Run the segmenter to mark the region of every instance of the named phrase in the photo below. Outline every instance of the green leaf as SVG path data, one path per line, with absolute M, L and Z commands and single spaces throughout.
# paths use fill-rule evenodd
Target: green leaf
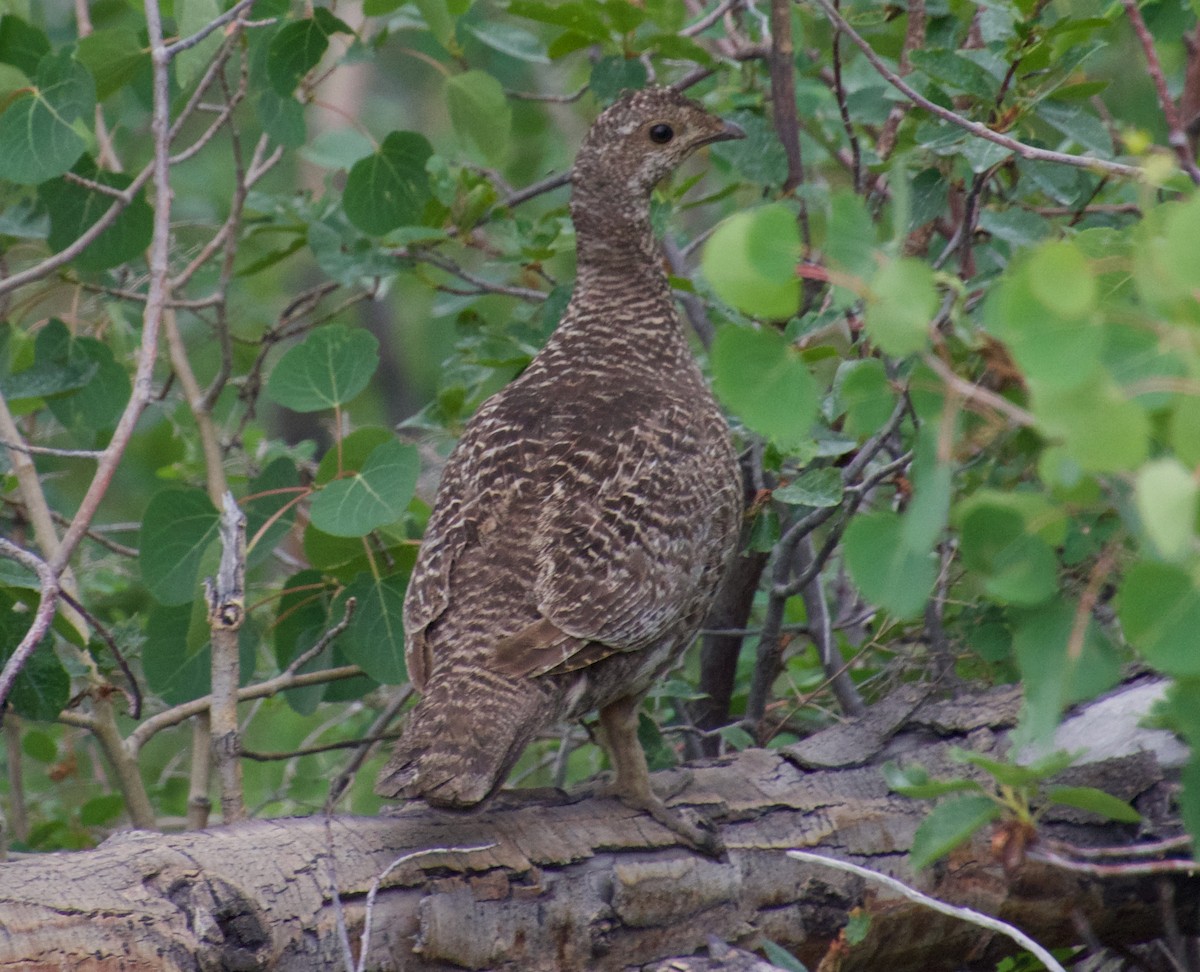
M 319 63 L 328 46 L 330 37 L 335 33 L 354 33 L 351 29 L 324 7 L 315 7 L 311 17 L 289 23 L 280 28 L 270 42 L 267 70 L 269 81 L 276 94 L 286 97 L 292 93 L 303 77 Z
M 251 481 L 248 488 L 248 497 L 242 501 L 242 509 L 246 516 L 247 567 L 251 568 L 267 560 L 274 553 L 274 548 L 290 530 L 295 518 L 295 500 L 299 491 L 300 478 L 295 463 L 289 458 L 281 457 L 274 460 Z
M 1150 426 L 1148 417 L 1140 405 L 1127 399 L 1109 380 L 1095 374 L 1090 381 L 1070 388 L 1034 386 L 1032 409 L 1039 422 L 1039 427 L 1049 438 L 1061 440 L 1064 451 L 1084 472 L 1117 472 L 1135 468 L 1145 460 L 1149 447 Z M 1066 356 L 1063 361 L 1073 360 Z
M 312 522 L 317 528 L 333 536 L 352 537 L 361 536 L 402 516 L 413 494 L 420 465 L 416 448 L 393 440 L 376 448 L 371 454 L 361 471 L 330 483 L 319 491 L 313 499 L 310 511 Z
M 76 57 L 91 73 L 95 81 L 95 95 L 98 100 L 103 101 L 129 83 L 141 72 L 152 67 L 148 48 L 144 46 L 135 31 L 127 29 L 106 29 L 96 31 L 80 39 Z M 214 12 L 198 26 L 202 26 L 220 14 L 215 0 L 207 0 Z M 221 38 L 220 31 L 214 31 L 210 38 L 200 48 L 210 40 L 219 45 Z M 195 48 L 181 52 L 175 63 L 179 65 L 179 59 L 194 53 Z M 182 0 L 176 0 L 178 8 Z M 188 0 L 189 5 L 196 0 Z
M 328 449 L 319 462 L 313 481 L 316 486 L 324 486 L 348 472 L 356 472 L 361 471 L 372 453 L 380 446 L 395 441 L 394 431 L 381 426 L 365 426 L 354 431 L 342 440 L 339 447 Z
M 609 29 L 599 14 L 597 4 L 580 0 L 571 0 L 571 2 L 551 3 L 540 0 L 513 0 L 508 6 L 508 12 L 513 15 L 565 28 L 572 33 L 582 35 L 592 40 L 606 40 L 610 34 Z
M 124 798 L 119 794 L 107 794 L 90 799 L 83 804 L 79 812 L 80 823 L 86 826 L 91 826 L 95 827 L 107 825 L 119 818 L 125 808 Z
M 82 440 L 90 444 L 96 433 L 106 433 L 114 428 L 130 397 L 132 388 L 127 372 L 115 361 L 110 346 L 92 338 L 73 338 L 61 320 L 53 318 L 37 335 L 38 357 L 56 362 L 69 369 L 84 368 L 91 377 L 73 393 L 47 398 L 47 404 L 57 420 Z
M 143 579 L 148 589 L 160 604 L 170 606 L 187 605 L 200 594 L 198 574 L 201 561 L 210 545 L 217 539 L 219 514 L 206 493 L 200 489 L 172 487 L 158 492 L 151 500 L 144 515 L 139 540 L 139 563 Z
M 793 481 L 772 491 L 773 498 L 786 504 L 822 508 L 840 505 L 844 494 L 842 476 L 838 469 L 830 467 L 819 467 L 805 470 Z
M 1048 799 L 1055 803 L 1063 804 L 1095 813 L 1115 821 L 1126 823 L 1139 823 L 1142 817 L 1129 803 L 1101 790 L 1089 787 L 1064 787 L 1052 787 L 1047 794 Z
M 398 684 L 408 679 L 404 658 L 403 601 L 408 577 L 398 575 L 377 579 L 368 574 L 360 574 L 344 591 L 335 604 L 334 613 L 340 617 L 345 599 L 352 596 L 357 598 L 356 612 L 349 627 L 339 640 L 348 658 L 363 669 L 370 677 L 384 684 Z
M 1076 246 L 1066 241 L 1053 241 L 1039 246 L 1030 254 L 1024 268 L 1032 295 L 1050 312 L 1064 319 L 1076 319 L 1085 317 L 1094 309 L 1097 298 L 1097 287 L 1088 261 Z
M 924 767 L 916 763 L 903 768 L 893 761 L 889 761 L 880 768 L 885 780 L 891 790 L 904 796 L 917 799 L 930 799 L 951 793 L 967 791 L 980 792 L 981 788 L 977 782 L 965 779 L 938 780 L 930 778 Z
M 148 687 L 168 704 L 177 705 L 202 697 L 211 691 L 211 652 L 202 598 L 194 602 L 170 606 L 155 605 L 147 612 L 145 639 L 142 653 L 143 669 Z M 240 684 L 245 684 L 253 675 L 259 635 L 252 623 L 244 623 L 239 633 Z
M 981 795 L 964 795 L 947 799 L 933 809 L 918 828 L 914 836 L 910 856 L 913 868 L 919 870 L 933 863 L 967 841 L 978 831 L 998 818 L 1002 812 L 1001 807 L 989 797 Z
M 1031 787 L 1060 772 L 1072 763 L 1074 758 L 1070 753 L 1063 751 L 1056 751 L 1048 757 L 1029 765 L 1021 765 L 991 758 L 979 753 L 956 747 L 951 749 L 950 756 L 955 761 L 972 765 L 984 770 L 999 784 L 1017 788 L 1026 788 Z
M 773 965 L 788 972 L 808 972 L 807 967 L 783 948 L 772 941 L 764 939 L 762 943 L 762 948 L 768 959 Z
M 1152 665 L 1170 675 L 1178 677 L 1200 677 L 1200 653 L 1196 649 L 1195 635 L 1200 628 L 1200 590 L 1190 574 L 1179 566 L 1146 561 L 1135 565 L 1128 573 L 1120 589 L 1118 615 L 1126 637 Z
M 964 566 L 982 576 L 986 592 L 1000 603 L 1030 605 L 1042 603 L 1056 593 L 1058 585 L 1058 563 L 1053 551 L 1040 537 L 1026 532 L 1024 520 L 1019 513 L 1004 507 L 977 505 L 964 520 L 961 529 L 961 553 Z
M 329 626 L 329 588 L 320 570 L 306 569 L 293 574 L 282 585 L 282 594 L 278 602 L 275 624 L 271 628 L 276 665 L 282 670 L 309 645 L 301 645 L 301 638 L 307 632 Z
M 719 331 L 713 343 L 711 355 L 714 388 L 718 396 L 752 429 L 770 438 L 785 449 L 798 445 L 808 438 L 817 413 L 817 396 L 815 384 L 800 354 L 776 331 L 770 329 L 756 330 L 739 327 L 727 327 Z
M 28 660 L 14 682 L 8 701 L 17 715 L 33 721 L 53 722 L 67 706 L 70 699 L 70 676 L 49 644 L 43 644 Z
M 902 357 L 924 349 L 928 345 L 929 327 L 938 304 L 933 272 L 926 263 L 913 259 L 906 258 L 888 262 L 872 278 L 865 313 L 865 324 L 868 334 L 886 354 Z
M 1135 476 L 1134 499 L 1141 524 L 1155 551 L 1166 560 L 1179 562 L 1193 552 L 1196 536 L 1197 501 L 1200 489 L 1192 473 L 1174 458 L 1164 458 L 1149 462 L 1140 468 Z
M 57 253 L 72 244 L 117 202 L 113 197 L 60 177 L 38 185 L 38 195 L 50 216 L 50 231 L 46 242 Z M 141 255 L 150 243 L 153 229 L 153 211 L 140 191 L 104 232 L 73 260 L 73 265 L 84 271 L 101 271 L 132 261 Z M 127 176 L 116 173 L 100 173 L 90 158 L 84 156 L 74 167 L 75 174 L 118 190 L 124 190 L 133 180 Z
M 1014 619 L 1013 649 L 1025 688 L 1025 702 L 1018 734 L 1023 743 L 1043 744 L 1051 738 L 1066 705 L 1092 698 L 1111 687 L 1120 678 L 1120 664 L 1112 645 L 1093 620 L 1088 618 L 1080 644 L 1072 645 L 1076 624 L 1076 605 L 1065 601 L 1055 600 L 1035 609 L 1011 612 Z
M 1089 317 L 1063 317 L 1052 312 L 1035 296 L 1029 273 L 1016 272 L 1006 276 L 988 293 L 983 310 L 983 318 L 990 331 L 1006 344 L 1014 359 L 1028 378 L 1044 393 L 1077 385 L 1091 378 L 1100 359 L 1104 341 L 1104 331 Z M 1071 368 L 1062 367 L 1065 361 L 1071 361 Z
M 257 116 L 266 134 L 285 147 L 297 149 L 305 144 L 307 137 L 307 129 L 303 107 L 292 95 L 280 96 L 272 89 L 264 87 L 254 101 Z
M 69 170 L 85 149 L 84 139 L 74 130 L 73 123 L 91 113 L 95 105 L 95 87 L 91 75 L 83 65 L 73 59 L 69 50 L 43 56 L 38 67 L 34 89 L 19 96 L 0 117 L 0 156 L 4 159 L 3 178 L 19 184 L 35 184 L 60 175 Z
M 901 618 L 916 617 L 923 609 L 936 579 L 937 563 L 929 554 L 914 552 L 903 544 L 904 523 L 899 515 L 889 510 L 857 516 L 847 528 L 843 543 L 845 559 L 856 584 L 867 599 Z
M 443 48 L 450 49 L 453 43 L 455 34 L 455 23 L 447 4 L 445 0 L 415 0 L 416 5 L 430 32 L 434 38 Z
M 57 743 L 48 733 L 35 730 L 24 730 L 21 736 L 21 748 L 23 753 L 36 761 L 50 765 L 58 760 L 58 750 Z
M 1174 410 L 1171 414 L 1169 429 L 1171 447 L 1182 462 L 1189 466 L 1200 466 L 1200 396 L 1178 396 L 1174 404 Z
M 220 46 L 224 36 L 222 31 L 216 30 L 194 46 L 180 51 L 174 59 L 176 80 L 180 87 L 186 89 L 198 78 Z M 222 7 L 218 0 L 173 0 L 179 36 L 190 37 L 221 15 Z
M 887 375 L 884 363 L 875 357 L 869 359 L 844 362 L 839 366 L 834 385 L 834 389 L 839 409 L 845 413 L 844 430 L 860 441 L 864 440 L 879 430 L 890 417 L 896 406 L 897 393 Z
M 58 356 L 49 344 L 43 342 L 31 366 L 13 374 L 0 374 L 0 392 L 11 402 L 60 396 L 77 391 L 85 387 L 95 376 L 97 367 L 93 362 L 79 359 L 69 360 Z
M 589 82 L 589 89 L 600 104 L 610 104 L 624 89 L 639 89 L 646 85 L 648 78 L 647 69 L 640 59 L 621 56 L 608 56 L 600 59 L 593 65 Z
M 507 154 L 511 135 L 512 111 L 503 87 L 495 77 L 481 70 L 471 70 L 446 79 L 445 92 L 450 118 L 455 130 L 463 141 L 474 144 L 487 159 L 497 162 Z
M 875 253 L 875 225 L 863 199 L 850 189 L 835 191 L 831 197 L 829 222 L 823 248 L 829 265 L 865 281 L 875 275 L 876 268 Z
M 911 52 L 912 62 L 917 68 L 936 80 L 950 93 L 971 95 L 990 103 L 996 96 L 999 79 L 964 55 L 971 52 L 959 53 L 942 49 L 918 49 Z
M 781 320 L 793 316 L 798 308 L 800 289 L 795 267 L 800 255 L 800 237 L 794 213 L 786 204 L 778 203 L 733 215 L 719 224 L 704 247 L 702 267 L 705 276 L 720 299 L 748 315 Z
M 5 14 L 0 19 L 0 63 L 10 64 L 20 69 L 27 77 L 32 79 L 37 71 L 38 64 L 42 57 L 50 52 L 50 43 L 44 32 L 12 14 Z
M 348 175 L 343 197 L 343 204 L 348 218 L 359 230 L 374 235 L 381 235 L 401 226 L 419 224 L 431 195 L 430 182 L 425 166 L 432 154 L 432 148 L 427 139 L 415 132 L 398 132 L 389 133 L 377 152 L 355 163 Z
M 303 342 L 290 348 L 276 364 L 267 383 L 266 392 L 269 398 L 283 406 L 298 412 L 308 412 L 331 408 L 348 403 L 366 387 L 379 364 L 379 342 L 369 331 L 336 324 L 313 330 Z
M 464 29 L 482 43 L 492 49 L 527 63 L 542 64 L 550 64 L 545 44 L 533 33 L 517 26 L 499 21 L 486 20 L 476 24 L 464 24 Z
M 913 496 L 902 516 L 903 521 L 902 542 L 912 553 L 921 554 L 929 552 L 935 545 L 947 525 L 954 472 L 952 464 L 938 460 L 937 432 L 933 426 L 927 425 L 921 430 L 916 457 L 912 465 Z

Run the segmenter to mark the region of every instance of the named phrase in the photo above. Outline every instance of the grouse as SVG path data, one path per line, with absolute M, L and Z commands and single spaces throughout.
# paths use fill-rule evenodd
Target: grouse
M 615 772 L 612 794 L 668 825 L 695 846 L 712 845 L 653 794 L 637 730 L 639 705 L 650 686 L 674 664 L 695 635 L 735 550 L 742 511 L 741 480 L 727 425 L 692 356 L 650 226 L 652 188 L 699 147 L 744 134 L 670 88 L 654 87 L 624 94 L 598 117 L 582 143 L 571 173 L 577 284 L 557 330 L 520 376 L 479 407 L 447 461 L 404 604 L 407 669 L 421 696 L 375 788 L 384 797 L 418 797 L 441 808 L 468 809 L 493 795 L 537 732 L 599 709 L 600 735 Z

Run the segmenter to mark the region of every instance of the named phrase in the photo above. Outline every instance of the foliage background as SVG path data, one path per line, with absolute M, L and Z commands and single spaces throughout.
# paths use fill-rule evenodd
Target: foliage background
M 1134 663 L 1174 680 L 1161 717 L 1191 744 L 1200 736 L 1200 548 L 1196 536 L 1200 447 L 1200 203 L 1195 200 L 1196 2 L 1100 3 L 1061 1 L 864 3 L 392 0 L 313 7 L 286 1 L 52 4 L 8 0 L 0 26 L 0 465 L 0 649 L 5 665 L 6 840 L 14 851 L 89 846 L 115 826 L 203 826 L 219 793 L 225 818 L 317 811 L 344 781 L 339 809 L 372 814 L 376 750 L 406 700 L 399 607 L 440 461 L 473 408 L 522 368 L 553 328 L 571 290 L 573 253 L 563 176 L 588 121 L 625 86 L 674 82 L 747 130 L 746 141 L 717 146 L 660 189 L 655 206 L 681 303 L 743 451 L 749 504 L 745 554 L 703 641 L 647 705 L 643 734 L 655 766 L 729 747 L 782 744 L 877 697 L 901 679 L 1025 681 L 1024 741 L 1046 744 L 1065 706 L 1105 691 Z M 239 632 L 212 631 L 200 581 L 218 570 L 217 512 L 228 489 L 248 516 L 246 619 Z M 602 757 L 579 726 L 531 746 L 513 780 L 563 785 L 600 770 Z M 1180 806 L 1190 831 L 1200 832 L 1200 761 L 1186 769 Z

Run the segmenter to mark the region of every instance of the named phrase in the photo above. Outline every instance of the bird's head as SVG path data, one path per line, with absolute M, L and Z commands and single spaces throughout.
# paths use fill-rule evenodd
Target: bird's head
M 654 185 L 675 169 L 697 148 L 714 142 L 745 137 L 742 129 L 708 112 L 702 105 L 670 88 L 653 87 L 625 93 L 596 119 L 580 148 L 572 174 L 572 180 L 577 188 L 591 183 L 609 192 L 625 193 L 633 197 L 647 197 Z

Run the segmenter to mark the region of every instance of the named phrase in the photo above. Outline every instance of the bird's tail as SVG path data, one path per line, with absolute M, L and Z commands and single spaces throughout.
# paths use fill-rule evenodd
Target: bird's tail
M 410 715 L 403 733 L 376 784 L 375 793 L 386 798 L 421 798 L 436 806 L 463 810 L 482 802 L 501 786 L 532 736 L 543 727 L 547 706 L 538 687 L 529 680 L 504 680 L 499 684 L 463 684 L 463 680 L 434 676 L 426 686 L 426 691 Z

